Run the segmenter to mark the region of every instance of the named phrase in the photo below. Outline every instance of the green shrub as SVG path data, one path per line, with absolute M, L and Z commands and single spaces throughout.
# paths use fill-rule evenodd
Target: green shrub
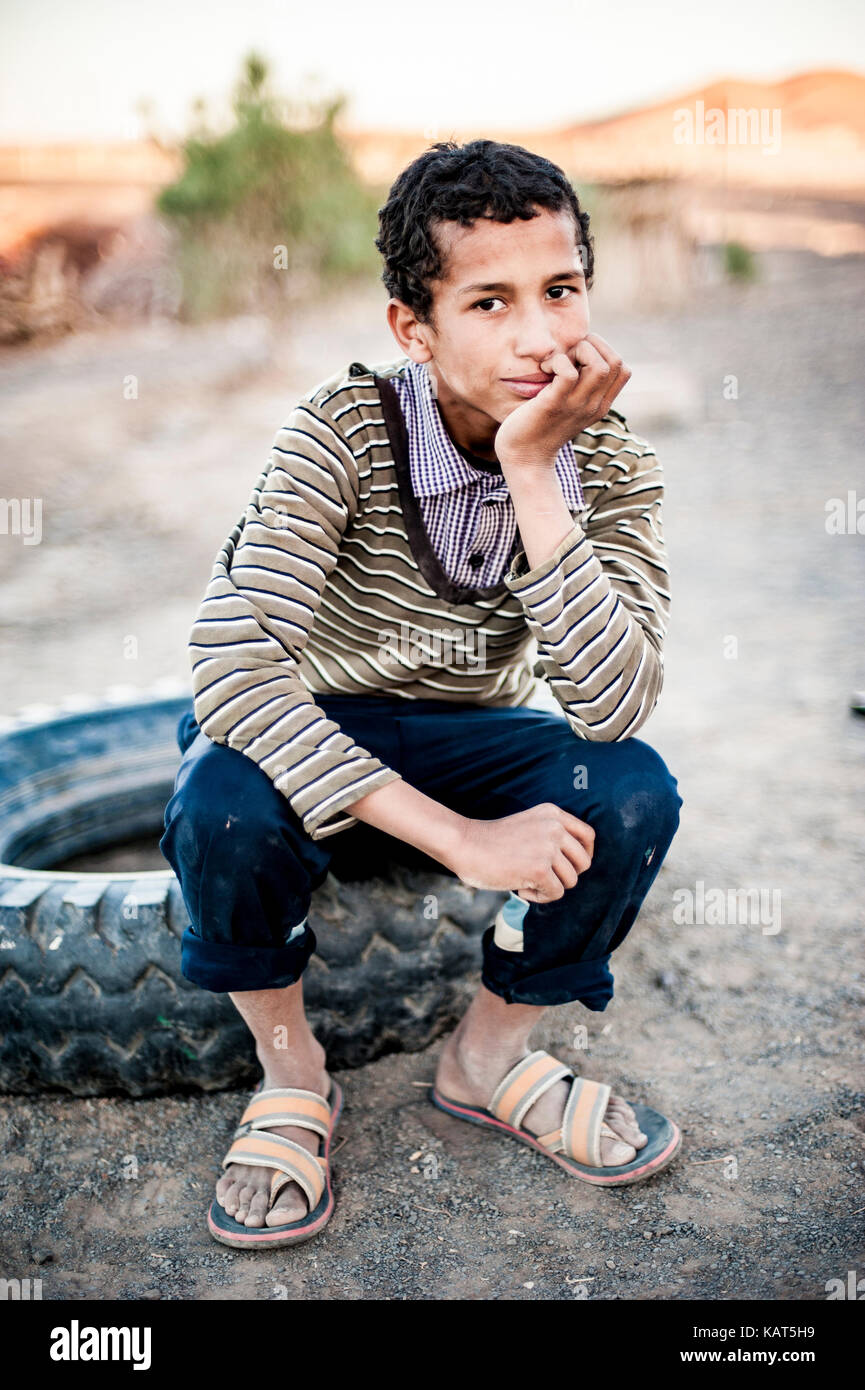
M 190 320 L 247 311 L 273 311 L 313 288 L 335 289 L 353 277 L 373 277 L 381 271 L 375 245 L 379 196 L 360 182 L 333 126 L 347 99 L 340 95 L 290 112 L 267 91 L 267 67 L 254 53 L 245 59 L 245 73 L 233 95 L 233 128 L 218 134 L 207 129 L 200 103 L 196 127 L 182 144 L 185 166 L 179 178 L 158 195 L 157 210 L 176 229 L 183 294 L 181 317 Z
M 728 278 L 746 282 L 753 281 L 756 277 L 756 264 L 753 254 L 744 244 L 734 241 L 724 243 L 723 250 L 723 260 L 724 270 Z

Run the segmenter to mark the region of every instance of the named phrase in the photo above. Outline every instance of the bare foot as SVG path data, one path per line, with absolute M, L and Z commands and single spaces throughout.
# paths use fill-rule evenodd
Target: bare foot
M 272 1208 L 268 1211 L 270 1185 L 275 1169 L 249 1165 L 231 1163 L 216 1184 L 216 1198 L 227 1214 L 248 1227 L 276 1226 L 299 1220 L 308 1212 L 309 1204 L 305 1193 L 295 1181 L 290 1181 L 281 1189 Z M 331 1083 L 330 1076 L 323 1066 L 319 1069 L 293 1068 L 290 1081 L 265 1074 L 261 1089 L 290 1086 L 313 1091 L 327 1100 Z M 314 1155 L 320 1152 L 321 1138 L 315 1131 L 296 1126 L 283 1126 L 261 1131 L 262 1135 L 277 1134 L 297 1142 Z
M 495 1089 L 508 1070 L 533 1050 L 525 1047 L 516 1053 L 508 1049 L 508 1043 L 493 1045 L 483 1052 L 468 1053 L 459 1024 L 444 1045 L 436 1075 L 436 1086 L 445 1095 L 455 1100 L 486 1108 Z M 602 1166 L 625 1165 L 635 1158 L 637 1149 L 645 1146 L 648 1137 L 639 1129 L 633 1108 L 620 1096 L 611 1093 L 602 1125 L 600 1145 Z M 556 1082 L 530 1107 L 522 1121 L 522 1127 L 535 1137 L 560 1127 L 566 1103 L 573 1081 L 566 1077 Z

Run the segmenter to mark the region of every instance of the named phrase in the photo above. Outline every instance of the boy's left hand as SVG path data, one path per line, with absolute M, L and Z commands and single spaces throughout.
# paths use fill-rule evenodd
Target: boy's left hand
M 590 425 L 605 417 L 613 401 L 631 377 L 631 371 L 605 340 L 594 334 L 588 334 L 573 351 L 574 362 L 565 352 L 555 352 L 539 364 L 539 371 L 555 373 L 552 379 L 534 398 L 528 399 L 508 416 L 496 433 L 494 445 L 498 459 L 503 466 L 511 463 L 541 467 L 554 467 L 557 454 L 564 444 Z

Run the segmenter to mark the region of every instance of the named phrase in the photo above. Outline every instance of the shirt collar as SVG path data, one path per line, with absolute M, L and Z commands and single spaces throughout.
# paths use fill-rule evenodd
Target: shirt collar
M 401 383 L 400 398 L 408 429 L 410 470 L 413 491 L 416 497 L 434 496 L 477 484 L 480 479 L 487 479 L 493 490 L 486 495 L 509 497 L 506 480 L 500 475 L 475 468 L 457 449 L 445 427 L 432 390 L 433 383 L 425 363 L 418 364 L 407 358 Z M 570 510 L 586 509 L 573 442 L 568 440 L 557 453 L 556 470 L 566 503 Z

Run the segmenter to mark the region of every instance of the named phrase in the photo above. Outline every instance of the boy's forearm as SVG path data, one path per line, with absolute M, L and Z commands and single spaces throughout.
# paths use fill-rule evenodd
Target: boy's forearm
M 412 845 L 452 870 L 456 852 L 465 835 L 468 819 L 431 798 L 401 778 L 390 782 L 343 808 L 358 819 Z
M 509 466 L 503 461 L 502 466 L 517 520 L 518 529 L 528 568 L 533 569 L 545 563 L 576 524 L 568 508 L 554 468 L 528 470 L 517 466 Z

